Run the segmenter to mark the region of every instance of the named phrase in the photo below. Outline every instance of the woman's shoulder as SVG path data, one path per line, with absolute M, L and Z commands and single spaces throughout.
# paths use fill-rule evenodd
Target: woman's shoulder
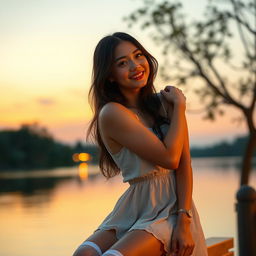
M 101 109 L 99 113 L 99 116 L 102 117 L 111 115 L 119 113 L 125 111 L 126 107 L 121 104 L 116 102 L 109 102 L 105 104 Z
M 121 121 L 128 116 L 132 116 L 132 112 L 127 108 L 123 105 L 117 102 L 107 102 L 102 108 L 99 113 L 99 121 L 104 123 L 106 122 L 111 124 L 111 122 L 116 122 L 114 121 L 121 120 Z

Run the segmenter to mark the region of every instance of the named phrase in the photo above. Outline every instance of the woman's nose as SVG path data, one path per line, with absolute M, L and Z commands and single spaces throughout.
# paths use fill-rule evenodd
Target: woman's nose
M 131 60 L 130 63 L 130 70 L 136 70 L 138 66 L 139 66 L 137 62 L 133 60 Z

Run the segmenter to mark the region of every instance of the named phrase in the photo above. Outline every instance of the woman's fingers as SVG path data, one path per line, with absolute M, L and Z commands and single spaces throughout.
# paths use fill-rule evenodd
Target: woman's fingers
M 180 91 L 181 91 L 179 88 L 174 86 L 169 85 L 165 87 L 164 90 L 166 91 L 170 91 L 172 89 L 176 89 Z
M 178 256 L 188 256 L 190 255 L 186 253 L 188 253 L 187 249 L 188 251 L 188 245 L 184 244 L 183 241 L 180 241 L 180 244 Z
M 173 92 L 178 91 L 178 92 L 183 94 L 182 90 L 174 86 L 166 86 L 163 91 L 166 92 Z
M 192 255 L 195 245 L 194 244 L 188 247 L 188 255 L 187 253 L 188 256 Z
M 161 93 L 169 103 L 176 103 L 181 104 L 185 106 L 186 104 L 186 98 L 180 89 L 177 88 L 173 86 L 166 86 L 165 89 L 160 91 Z
M 173 256 L 191 256 L 193 252 L 194 248 L 194 244 L 189 245 L 187 244 L 182 244 L 182 241 L 178 241 L 177 239 L 173 239 L 171 247 L 172 248 L 171 251 Z
M 190 247 L 184 247 L 183 255 L 182 253 L 181 256 L 191 256 L 190 249 Z
M 171 244 L 171 250 L 173 254 L 173 256 L 177 256 L 178 254 L 177 255 L 178 251 L 178 240 L 175 238 L 173 238 Z
M 193 252 L 194 246 L 195 245 L 190 244 L 192 245 L 187 245 L 189 244 L 180 246 L 180 250 L 178 255 L 181 256 L 191 256 Z
M 181 247 L 178 252 L 177 256 L 185 256 L 185 252 L 186 248 L 182 247 Z

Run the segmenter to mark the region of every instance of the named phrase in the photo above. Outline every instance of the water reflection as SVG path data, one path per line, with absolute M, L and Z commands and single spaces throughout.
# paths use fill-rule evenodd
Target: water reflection
M 203 168 L 211 168 L 215 170 L 216 171 L 226 172 L 230 171 L 234 171 L 241 172 L 242 163 L 242 159 L 239 157 L 211 157 L 207 158 L 193 158 L 192 163 L 194 168 L 197 169 L 197 168 L 203 171 Z M 256 159 L 254 159 L 253 164 L 253 170 L 251 171 L 255 170 L 256 164 Z
M 21 204 L 26 208 L 32 206 L 30 205 L 38 206 L 42 204 L 50 203 L 53 198 L 53 194 L 57 187 L 62 185 L 62 183 L 74 181 L 80 186 L 86 185 L 85 180 L 92 182 L 100 175 L 98 168 L 91 167 L 89 172 L 87 163 L 81 163 L 78 167 L 72 168 L 62 168 L 53 170 L 49 170 L 10 172 L 11 173 L 5 172 L 1 173 L 0 178 L 0 206 L 6 206 L 10 204 L 15 204 L 15 200 L 19 198 Z
M 67 179 L 71 179 L 67 177 L 52 177 L 50 178 L 28 178 L 8 179 L 0 179 L 0 191 L 1 195 L 3 193 L 18 192 L 23 195 L 26 196 L 36 194 L 43 190 L 45 194 L 46 193 L 50 193 L 55 188 L 57 184 L 63 180 Z
M 116 201 L 129 185 L 122 183 L 122 178 L 118 176 L 108 181 L 100 174 L 97 166 L 84 165 L 73 168 L 61 168 L 52 170 L 12 173 L 0 173 L 0 227 L 2 232 L 0 232 L 1 255 L 8 256 L 53 255 L 57 256 L 71 255 L 74 248 L 84 239 L 91 234 L 113 208 Z M 238 166 L 239 158 L 205 158 L 201 159 L 195 158 L 192 162 L 194 173 L 194 200 L 200 215 L 202 224 L 206 237 L 215 236 L 231 236 L 236 237 L 236 217 L 234 208 L 235 196 L 240 180 Z M 251 185 L 256 187 L 256 173 L 254 168 L 251 177 Z
M 83 180 L 88 179 L 88 174 L 89 176 L 88 171 L 88 164 L 86 163 L 81 163 L 79 166 L 79 175 L 80 179 L 81 179 Z

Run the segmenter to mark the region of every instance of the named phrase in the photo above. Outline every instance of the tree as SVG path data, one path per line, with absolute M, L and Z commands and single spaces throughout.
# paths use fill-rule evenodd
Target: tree
M 33 123 L 31 124 L 22 124 L 18 130 L 4 130 L 0 131 L 0 170 L 23 169 L 29 169 L 48 168 L 60 166 L 71 166 L 75 164 L 72 160 L 72 155 L 74 151 L 72 147 L 61 143 L 56 141 L 55 140 L 45 127 L 41 127 L 38 123 Z
M 150 29 L 153 41 L 161 46 L 162 52 L 165 58 L 165 65 L 160 70 L 162 77 L 167 80 L 174 79 L 179 84 L 184 86 L 194 78 L 201 82 L 200 88 L 193 89 L 205 107 L 205 118 L 215 120 L 216 116 L 224 114 L 224 107 L 228 105 L 234 107 L 241 116 L 239 121 L 244 121 L 247 125 L 249 138 L 244 155 L 242 163 L 241 184 L 248 184 L 250 169 L 251 169 L 253 153 L 256 146 L 256 129 L 253 117 L 255 112 L 256 90 L 256 29 L 255 25 L 256 9 L 256 2 L 251 0 L 229 0 L 209 1 L 206 7 L 204 16 L 199 20 L 189 21 L 182 11 L 183 7 L 180 1 L 164 1 L 144 0 L 143 6 L 137 9 L 125 18 L 130 27 L 136 23 L 140 23 L 142 30 Z M 240 42 L 242 49 L 237 56 L 237 43 Z M 170 63 L 169 59 L 176 53 L 176 60 Z M 171 66 L 171 77 L 167 74 Z

